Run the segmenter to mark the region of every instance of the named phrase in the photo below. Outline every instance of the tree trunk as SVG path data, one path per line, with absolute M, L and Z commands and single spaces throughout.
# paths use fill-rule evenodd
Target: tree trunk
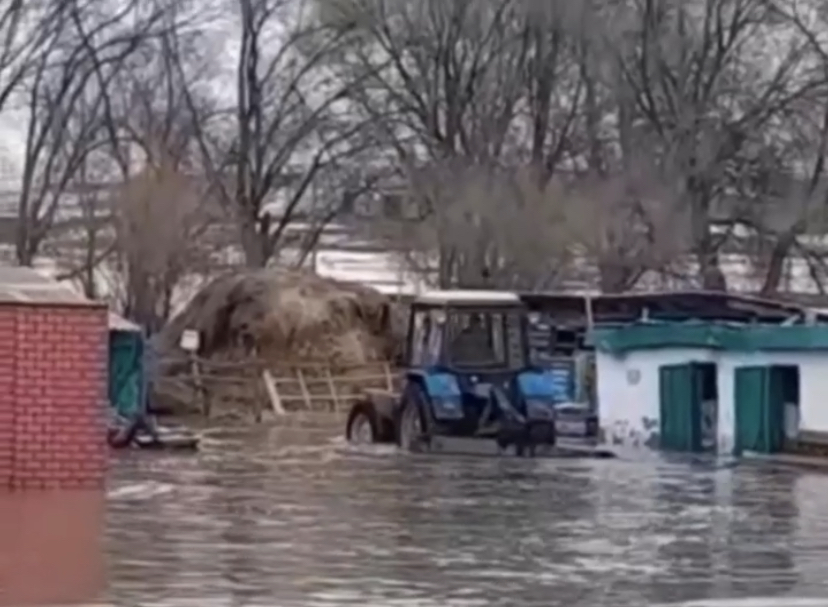
M 793 232 L 789 232 L 780 236 L 776 241 L 771 251 L 765 276 L 761 290 L 761 295 L 768 297 L 778 294 L 779 284 L 781 280 L 785 262 L 796 239 Z
M 20 219 L 19 217 L 18 222 L 19 222 L 16 235 L 16 241 L 15 254 L 18 265 L 23 266 L 33 266 L 36 249 L 32 244 L 31 229 L 26 218 Z
M 630 272 L 623 262 L 623 260 L 602 260 L 598 264 L 600 289 L 602 293 L 613 294 L 622 293 L 629 289 Z
M 438 288 L 443 289 L 448 289 L 452 288 L 454 280 L 453 281 L 456 253 L 455 248 L 450 245 L 442 246 L 439 256 L 438 279 Z
M 693 247 L 698 265 L 698 270 L 702 288 L 706 290 L 719 291 L 727 291 L 726 279 L 720 265 L 718 257 L 718 250 L 711 235 L 710 214 L 710 198 L 705 194 L 709 189 L 689 178 L 687 189 L 691 197 L 691 215 Z
M 699 239 L 696 244 L 696 255 L 701 281 L 701 285 L 703 289 L 713 291 L 727 291 L 727 284 L 725 275 L 721 268 L 718 256 L 718 251 L 713 245 L 712 239 L 708 235 Z
M 261 233 L 254 221 L 247 220 L 242 222 L 241 229 L 242 248 L 244 254 L 246 267 L 254 269 L 260 269 L 266 267 L 270 256 L 267 250 L 267 235 Z

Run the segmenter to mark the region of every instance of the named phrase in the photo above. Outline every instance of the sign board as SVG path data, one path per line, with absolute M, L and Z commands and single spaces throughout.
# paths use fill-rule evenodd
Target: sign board
M 200 341 L 199 331 L 188 329 L 183 331 L 180 340 L 180 347 L 187 352 L 195 352 L 199 349 Z

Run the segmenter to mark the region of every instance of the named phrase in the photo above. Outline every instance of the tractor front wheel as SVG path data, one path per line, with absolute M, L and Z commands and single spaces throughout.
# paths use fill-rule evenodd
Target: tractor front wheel
M 346 438 L 349 443 L 360 444 L 371 444 L 380 442 L 379 422 L 375 410 L 370 404 L 364 403 L 360 403 L 352 408 L 347 420 L 346 429 Z

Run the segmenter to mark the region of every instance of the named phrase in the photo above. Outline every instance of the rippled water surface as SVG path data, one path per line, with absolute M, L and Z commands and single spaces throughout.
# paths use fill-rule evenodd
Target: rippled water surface
M 351 453 L 329 437 L 296 430 L 261 430 L 254 436 L 240 432 L 212 436 L 198 456 L 130 454 L 116 461 L 108 506 L 109 599 L 119 605 L 320 607 L 325 606 L 440 607 L 467 606 L 637 606 L 698 600 L 755 597 L 828 597 L 828 475 L 715 463 L 611 460 L 543 461 L 414 457 L 385 452 Z M 776 598 L 767 604 L 782 606 L 805 604 Z

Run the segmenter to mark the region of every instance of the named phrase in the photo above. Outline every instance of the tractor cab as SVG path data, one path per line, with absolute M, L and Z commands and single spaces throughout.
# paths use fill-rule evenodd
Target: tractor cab
M 525 320 L 526 312 L 517 294 L 494 291 L 436 291 L 419 297 L 411 304 L 406 349 L 406 364 L 411 369 L 444 370 L 460 376 L 481 377 L 512 375 L 526 366 L 528 355 Z

